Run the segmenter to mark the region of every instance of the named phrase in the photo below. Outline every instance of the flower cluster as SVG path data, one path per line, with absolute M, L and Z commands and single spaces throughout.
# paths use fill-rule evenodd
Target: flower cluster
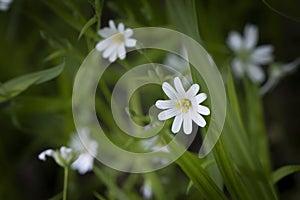
M 90 138 L 90 133 L 88 128 L 83 128 L 79 130 L 78 134 L 74 134 L 71 139 L 70 143 L 71 149 L 64 146 L 61 147 L 60 150 L 56 150 L 48 149 L 40 153 L 38 156 L 39 159 L 45 161 L 47 156 L 52 157 L 59 166 L 64 167 L 70 167 L 75 170 L 77 170 L 80 174 L 84 174 L 93 169 L 94 156 L 96 156 L 98 147 L 98 143 Z

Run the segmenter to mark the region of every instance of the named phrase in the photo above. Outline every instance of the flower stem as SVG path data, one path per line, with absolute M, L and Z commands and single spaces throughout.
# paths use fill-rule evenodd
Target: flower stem
M 64 180 L 63 195 L 63 200 L 67 200 L 67 195 L 68 181 L 68 172 L 69 168 L 68 167 L 64 167 Z

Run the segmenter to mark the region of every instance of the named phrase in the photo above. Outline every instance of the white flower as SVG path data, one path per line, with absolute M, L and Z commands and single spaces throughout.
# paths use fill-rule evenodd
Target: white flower
M 9 9 L 10 5 L 13 1 L 14 0 L 0 0 L 0 10 L 5 11 Z
M 135 47 L 136 45 L 136 40 L 131 38 L 130 38 L 133 34 L 133 33 L 132 29 L 128 28 L 126 30 L 123 23 L 119 23 L 117 28 L 113 20 L 109 20 L 109 27 L 106 27 L 98 31 L 98 34 L 104 38 L 106 38 L 96 44 L 96 49 L 99 51 L 103 51 L 103 55 L 102 53 L 103 58 L 108 58 L 110 62 L 113 62 L 118 58 L 122 59 L 121 60 L 125 59 L 126 55 L 126 47 Z
M 144 199 L 151 199 L 153 195 L 152 189 L 152 185 L 151 181 L 147 179 L 148 180 L 145 180 L 143 185 L 142 188 L 141 188 Z
M 276 63 L 271 64 L 269 72 L 269 77 L 267 81 L 260 89 L 260 95 L 264 95 L 265 94 L 277 85 L 281 78 L 282 78 L 285 76 L 294 72 L 300 64 L 300 58 L 299 58 L 294 61 L 289 63 L 284 64 Z
M 252 82 L 256 83 L 260 83 L 264 81 L 265 77 L 264 71 L 261 69 L 261 65 L 269 64 L 273 59 L 273 54 L 272 56 L 273 49 L 273 45 L 264 45 L 256 47 L 258 40 L 258 30 L 256 26 L 252 25 L 246 25 L 244 31 L 244 38 L 238 33 L 234 31 L 230 32 L 229 36 L 227 40 L 227 43 L 230 49 L 234 52 L 236 56 L 232 62 L 232 69 L 234 74 L 237 78 L 241 78 L 245 74 L 249 77 Z
M 170 118 L 175 117 L 171 129 L 173 133 L 178 133 L 183 122 L 183 130 L 185 134 L 190 134 L 192 131 L 192 122 L 194 121 L 198 126 L 203 127 L 206 125 L 206 120 L 200 115 L 210 115 L 210 110 L 206 107 L 198 104 L 203 102 L 208 96 L 204 93 L 197 94 L 199 90 L 199 84 L 193 84 L 186 92 L 180 80 L 177 76 L 174 80 L 175 90 L 169 83 L 165 82 L 162 84 L 162 88 L 165 93 L 171 100 L 158 100 L 155 104 L 157 108 L 162 109 L 167 109 L 158 114 L 158 120 L 165 120 Z
M 44 161 L 46 160 L 46 156 L 52 157 L 55 161 L 56 163 L 62 167 L 67 167 L 74 161 L 75 155 L 75 154 L 72 149 L 68 148 L 64 146 L 63 146 L 58 150 L 48 149 L 40 153 L 38 156 L 39 159 Z
M 78 157 L 71 166 L 71 168 L 77 170 L 80 174 L 84 174 L 93 169 L 94 157 L 96 156 L 98 147 L 98 143 L 90 138 L 90 133 L 88 128 L 83 128 L 79 130 L 78 134 L 75 135 L 71 138 L 70 145 L 78 155 Z

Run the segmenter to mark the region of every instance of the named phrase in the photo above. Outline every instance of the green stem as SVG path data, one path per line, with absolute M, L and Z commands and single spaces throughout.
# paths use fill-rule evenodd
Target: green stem
M 69 168 L 68 167 L 64 167 L 64 180 L 63 195 L 63 200 L 67 200 L 67 195 L 68 181 L 68 170 Z

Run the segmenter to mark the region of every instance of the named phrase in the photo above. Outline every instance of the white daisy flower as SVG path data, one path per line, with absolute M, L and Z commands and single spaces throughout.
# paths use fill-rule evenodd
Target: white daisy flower
M 10 5 L 13 1 L 14 0 L 0 0 L 0 10 L 3 11 L 7 11 L 9 9 Z
M 155 104 L 157 108 L 162 109 L 167 109 L 158 114 L 158 120 L 166 120 L 170 118 L 175 117 L 172 126 L 171 131 L 174 133 L 178 133 L 181 127 L 182 122 L 183 124 L 183 130 L 185 134 L 190 134 L 192 131 L 192 122 L 194 121 L 198 126 L 203 127 L 206 125 L 206 121 L 201 115 L 210 115 L 210 109 L 206 107 L 198 104 L 203 102 L 208 96 L 204 93 L 197 94 L 199 90 L 199 84 L 193 84 L 186 92 L 183 86 L 181 81 L 177 76 L 174 80 L 175 90 L 169 83 L 165 82 L 162 84 L 162 88 L 165 93 L 171 100 L 158 100 Z
M 71 166 L 72 169 L 77 170 L 80 174 L 84 174 L 93 169 L 94 157 L 96 156 L 98 147 L 98 143 L 90 138 L 90 132 L 88 128 L 83 128 L 78 132 L 80 133 L 76 134 L 71 138 L 70 145 L 78 155 L 78 157 Z
M 46 156 L 52 157 L 55 161 L 56 163 L 62 167 L 67 167 L 74 161 L 75 155 L 75 154 L 71 148 L 68 148 L 64 146 L 63 146 L 58 150 L 48 149 L 42 152 L 38 155 L 38 158 L 41 160 L 46 161 Z
M 264 95 L 265 94 L 276 86 L 280 80 L 281 79 L 285 76 L 294 72 L 300 64 L 300 57 L 292 62 L 284 64 L 276 63 L 271 64 L 269 72 L 269 77 L 265 84 L 260 88 L 260 95 Z
M 236 56 L 232 62 L 232 69 L 234 74 L 237 78 L 241 78 L 245 74 L 249 77 L 251 81 L 255 83 L 259 83 L 263 82 L 265 78 L 265 72 L 261 69 L 261 65 L 269 64 L 273 59 L 273 54 L 272 56 L 273 49 L 273 45 L 264 45 L 256 47 L 258 40 L 258 28 L 253 25 L 246 25 L 244 31 L 244 38 L 238 33 L 234 31 L 230 32 L 227 41 L 229 48 L 234 52 Z
M 136 40 L 132 38 L 130 38 L 133 34 L 133 30 L 129 28 L 125 28 L 123 23 L 119 23 L 117 28 L 113 20 L 109 20 L 109 27 L 106 27 L 98 31 L 98 34 L 105 39 L 101 41 L 96 44 L 96 49 L 99 51 L 103 51 L 103 55 L 102 53 L 103 58 L 107 59 L 108 58 L 110 62 L 113 62 L 118 58 L 122 59 L 121 60 L 125 59 L 126 55 L 126 47 L 135 47 L 136 45 Z

